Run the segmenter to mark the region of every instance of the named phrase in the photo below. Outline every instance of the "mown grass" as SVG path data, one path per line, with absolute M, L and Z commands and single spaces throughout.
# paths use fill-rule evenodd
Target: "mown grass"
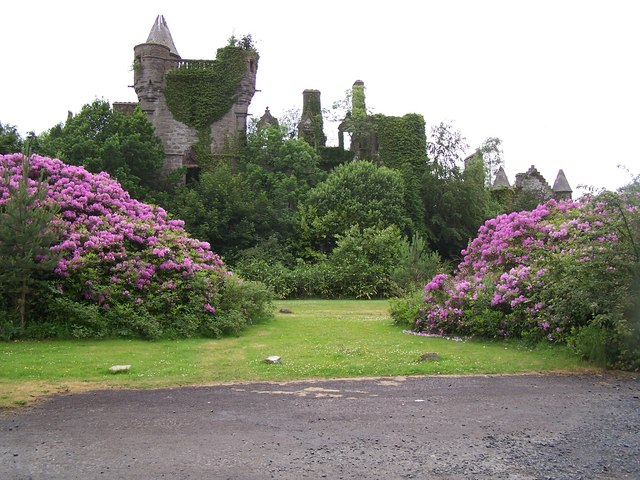
M 366 377 L 375 376 L 496 374 L 552 371 L 575 372 L 594 371 L 593 367 L 581 361 L 566 348 L 539 346 L 532 348 L 517 342 L 455 341 L 406 335 L 390 321 L 387 301 L 279 301 L 276 307 L 289 309 L 292 313 L 277 313 L 275 320 L 249 328 L 241 337 L 216 340 L 200 339 L 150 341 L 136 340 L 35 341 L 0 343 L 0 407 L 24 405 L 46 394 L 108 388 L 145 388 L 250 381 L 279 381 L 318 378 Z M 115 375 L 108 372 L 109 367 L 117 364 L 132 364 L 131 372 Z M 264 359 L 271 354 L 281 356 L 281 364 L 265 364 Z M 426 353 L 438 353 L 436 360 L 422 361 L 421 356 Z

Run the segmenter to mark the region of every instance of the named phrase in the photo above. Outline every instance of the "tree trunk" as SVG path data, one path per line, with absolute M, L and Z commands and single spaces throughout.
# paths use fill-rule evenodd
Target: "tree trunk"
M 20 318 L 20 329 L 22 333 L 24 333 L 26 321 L 25 323 L 26 299 L 28 291 L 27 279 L 24 279 L 21 286 L 19 303 L 18 306 Z

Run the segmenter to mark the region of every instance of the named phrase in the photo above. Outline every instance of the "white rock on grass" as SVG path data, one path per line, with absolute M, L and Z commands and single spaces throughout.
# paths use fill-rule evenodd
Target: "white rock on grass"
M 110 366 L 109 371 L 113 374 L 122 372 L 126 372 L 130 371 L 131 367 L 131 365 L 115 365 L 111 367 Z
M 280 361 L 281 357 L 279 356 L 273 355 L 266 358 L 265 358 L 264 362 L 270 364 L 276 364 L 280 363 Z

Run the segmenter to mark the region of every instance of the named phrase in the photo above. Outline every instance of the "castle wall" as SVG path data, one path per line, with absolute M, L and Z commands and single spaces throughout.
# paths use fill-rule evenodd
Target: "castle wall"
M 171 53 L 168 46 L 157 44 L 146 43 L 134 47 L 134 88 L 138 97 L 141 109 L 146 113 L 155 130 L 156 135 L 161 139 L 165 153 L 164 171 L 170 171 L 185 166 L 194 166 L 191 147 L 199 140 L 197 130 L 175 119 L 168 108 L 164 94 L 166 83 L 166 74 L 182 61 L 180 57 Z M 210 126 L 211 142 L 211 151 L 215 154 L 223 154 L 235 146 L 238 132 L 243 135 L 246 131 L 246 121 L 249 105 L 254 94 L 257 68 L 257 56 L 250 54 L 247 63 L 247 70 L 241 82 L 237 98 L 231 109 L 221 119 Z
M 257 68 L 257 58 L 253 55 L 249 55 L 247 59 L 247 65 L 246 72 L 241 81 L 238 90 L 237 98 L 232 107 L 222 118 L 210 126 L 211 142 L 211 149 L 214 154 L 221 154 L 227 152 L 229 148 L 233 148 L 238 139 L 238 135 L 243 135 L 246 133 L 248 112 L 249 106 L 255 92 L 255 88 Z

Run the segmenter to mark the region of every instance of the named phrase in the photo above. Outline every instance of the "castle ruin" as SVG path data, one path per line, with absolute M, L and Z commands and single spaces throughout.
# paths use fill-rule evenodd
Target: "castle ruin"
M 225 70 L 221 62 L 229 57 L 225 49 L 219 49 L 215 60 L 196 60 L 182 59 L 177 50 L 165 19 L 159 15 L 153 25 L 146 42 L 134 47 L 134 86 L 140 108 L 146 113 L 163 145 L 165 153 L 164 171 L 170 171 L 182 167 L 192 168 L 197 167 L 194 145 L 206 143 L 214 156 L 232 154 L 237 137 L 246 134 L 248 109 L 255 92 L 256 74 L 258 66 L 258 54 L 249 46 L 244 48 L 239 83 L 232 86 L 227 99 L 215 91 L 201 104 L 188 95 L 188 89 L 216 88 L 215 84 L 209 80 L 219 78 L 227 72 L 217 74 L 216 70 Z M 175 81 L 185 94 L 171 102 L 167 97 L 167 81 L 175 72 Z M 229 108 L 223 108 L 219 115 L 215 115 L 216 103 L 229 101 Z M 114 103 L 115 110 L 126 111 L 132 104 Z M 210 112 L 205 111 L 198 115 L 197 108 L 209 108 Z M 191 95 L 203 95 L 196 91 Z M 230 45 L 234 48 L 243 48 Z
M 550 186 L 540 172 L 532 165 L 526 172 L 517 174 L 514 189 L 515 193 L 522 192 L 528 192 L 545 201 L 552 198 L 556 200 L 572 199 L 572 190 L 562 169 L 560 169 L 552 186 Z M 508 188 L 512 188 L 503 167 L 500 167 L 497 173 L 492 186 L 493 189 Z
M 250 41 L 238 44 L 235 38 L 227 47 L 219 49 L 215 60 L 194 60 L 182 59 L 178 52 L 165 19 L 162 15 L 158 15 L 145 42 L 134 47 L 134 88 L 139 102 L 113 102 L 114 109 L 127 113 L 138 105 L 147 115 L 163 145 L 165 154 L 164 171 L 168 172 L 183 167 L 196 174 L 198 168 L 196 147 L 204 148 L 215 157 L 236 157 L 240 140 L 246 135 L 249 106 L 255 92 L 258 56 Z M 365 103 L 364 82 L 357 80 L 352 87 L 351 108 L 339 126 L 339 147 L 326 147 L 319 90 L 310 89 L 303 91 L 303 109 L 298 126 L 298 136 L 317 149 L 322 159 L 323 167 L 328 169 L 351 159 L 366 158 L 391 167 L 397 167 L 401 164 L 427 161 L 425 123 L 422 115 L 410 114 L 400 117 L 367 114 Z M 572 192 L 562 169 L 551 187 L 533 165 L 528 171 L 517 175 L 514 191 L 534 192 L 545 199 L 560 199 L 571 198 Z M 492 185 L 494 189 L 512 188 L 504 171 L 501 167 Z M 279 123 L 267 109 L 258 123 L 258 128 Z M 350 134 L 350 150 L 345 150 L 344 133 Z

